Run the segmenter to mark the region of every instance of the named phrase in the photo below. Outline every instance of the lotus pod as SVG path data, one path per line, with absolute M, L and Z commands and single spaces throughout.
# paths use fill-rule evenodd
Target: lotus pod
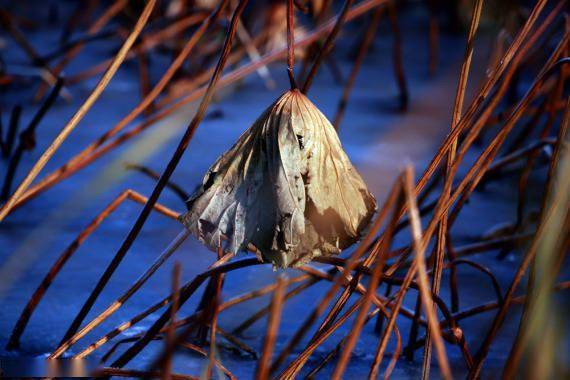
M 343 249 L 357 241 L 375 211 L 376 201 L 343 150 L 337 134 L 328 120 L 307 97 L 297 90 L 290 90 L 273 103 L 238 140 L 233 147 L 218 159 L 205 175 L 202 185 L 188 201 L 189 211 L 181 217 L 182 222 L 197 237 L 214 250 L 225 240 L 225 251 L 236 252 L 251 243 L 260 251 L 263 258 L 280 267 L 296 266 L 310 261 L 313 257 L 337 254 Z

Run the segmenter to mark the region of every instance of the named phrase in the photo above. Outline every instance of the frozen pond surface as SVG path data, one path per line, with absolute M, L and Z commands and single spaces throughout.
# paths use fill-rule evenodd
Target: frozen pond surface
M 0 226 L 0 356 L 40 356 L 52 351 L 131 227 L 142 206 L 128 201 L 120 206 L 83 245 L 54 282 L 33 316 L 23 337 L 20 352 L 6 352 L 4 348 L 14 324 L 28 299 L 53 262 L 89 221 L 123 190 L 132 189 L 147 196 L 152 190 L 153 182 L 142 175 L 124 170 L 124 162 L 135 162 L 162 171 L 193 112 L 190 105 L 145 133 L 17 210 Z M 410 89 L 410 108 L 406 114 L 397 113 L 397 90 L 391 67 L 391 39 L 388 26 L 383 24 L 372 52 L 365 60 L 339 132 L 343 146 L 379 201 L 383 200 L 397 175 L 407 163 L 412 163 L 420 174 L 447 133 L 463 48 L 463 38 L 442 36 L 440 66 L 434 79 L 427 75 L 427 41 L 425 15 L 409 14 L 402 19 L 405 69 Z M 270 71 L 278 83 L 276 90 L 268 90 L 254 73 L 236 88 L 222 92 L 209 109 L 211 115 L 201 124 L 172 179 L 190 192 L 199 184 L 205 171 L 288 85 L 283 64 L 273 64 Z M 58 167 L 129 112 L 140 101 L 137 64 L 126 63 L 100 99 L 44 170 L 44 174 Z M 191 237 L 133 298 L 70 351 L 75 352 L 169 293 L 172 265 L 177 260 L 182 264 L 182 280 L 187 281 L 206 269 L 214 260 L 214 255 Z M 135 281 L 182 228 L 178 223 L 157 214 L 150 217 L 139 237 L 89 315 L 88 320 L 100 312 Z M 515 201 L 511 189 L 490 184 L 483 192 L 477 192 L 454 229 L 455 244 L 466 243 L 492 225 L 512 221 L 515 216 Z M 38 128 L 38 148 L 25 156 L 18 174 L 20 180 L 96 83 L 96 78 L 72 87 L 73 102 L 68 104 L 60 100 Z M 280 350 L 328 285 L 319 283 L 287 303 L 275 350 Z M 240 270 L 226 277 L 223 294 L 224 299 L 275 281 L 277 274 L 267 265 Z M 333 118 L 342 89 L 324 65 L 308 97 L 329 117 Z M 479 272 L 459 268 L 462 308 L 494 299 L 493 288 Z M 352 378 L 365 378 L 378 341 L 371 322 L 365 328 L 346 373 Z M 506 321 L 490 353 L 486 368 L 501 368 L 518 322 L 518 318 Z M 256 361 L 234 354 L 223 340 L 219 352 L 222 363 L 240 378 L 249 378 L 255 369 Z M 220 327 L 230 330 L 268 302 L 269 297 L 262 297 L 220 314 Z M 495 260 L 496 253 L 488 252 L 476 260 L 492 268 L 505 290 L 520 256 L 512 254 L 502 261 Z M 472 351 L 476 351 L 494 312 L 465 320 L 462 324 Z M 359 28 L 353 24 L 342 37 L 339 50 L 335 53 L 344 76 L 348 76 L 351 66 L 346 51 L 358 41 Z M 179 354 L 175 364 L 175 372 L 197 374 L 203 370 L 206 361 L 196 355 Z M 95 42 L 96 48 L 87 49 L 68 69 L 71 74 L 99 60 L 98 53 L 107 53 L 109 46 Z M 413 362 L 400 359 L 393 378 L 417 378 L 421 371 L 421 355 L 418 351 Z M 40 52 L 47 52 L 57 45 L 58 33 L 38 32 L 29 36 Z M 244 342 L 260 350 L 266 320 L 262 319 L 243 334 Z M 310 369 L 331 350 L 348 329 L 343 329 L 320 347 L 304 369 Z M 472 81 L 474 89 L 483 77 L 488 51 L 484 48 L 476 52 Z M 156 342 L 128 366 L 143 369 L 163 345 Z M 167 189 L 159 201 L 181 212 L 185 206 Z M 8 39 L 5 60 L 24 63 L 24 57 Z M 458 348 L 449 348 L 451 364 L 459 374 L 465 369 Z M 27 100 L 3 99 L 7 104 L 24 103 L 24 124 L 35 112 Z M 167 61 L 159 57 L 152 61 L 154 83 L 160 76 Z M 128 331 L 129 335 L 144 330 L 161 314 L 157 313 Z M 180 314 L 187 315 L 197 306 L 201 291 L 184 306 Z M 400 317 L 398 323 L 406 344 L 409 321 Z M 416 293 L 411 291 L 404 304 L 413 310 Z M 395 246 L 403 245 L 409 239 L 406 232 L 399 235 Z M 327 378 L 334 367 L 328 366 L 319 375 Z M 488 46 L 489 37 L 480 40 L 480 47 Z M 395 347 L 391 339 L 388 352 Z M 449 299 L 445 289 L 441 297 Z M 94 355 L 103 355 L 105 347 Z

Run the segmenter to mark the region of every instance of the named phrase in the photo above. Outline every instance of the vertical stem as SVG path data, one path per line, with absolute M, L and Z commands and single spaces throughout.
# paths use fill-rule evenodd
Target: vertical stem
M 474 5 L 472 18 L 470 28 L 468 35 L 464 59 L 461 69 L 459 81 L 457 88 L 452 119 L 451 130 L 457 128 L 461 119 L 464 100 L 474 48 L 474 40 L 479 24 L 480 17 L 483 5 L 483 0 L 477 0 Z M 434 263 L 433 278 L 431 289 L 435 295 L 439 295 L 442 273 L 443 269 L 444 255 L 449 226 L 448 226 L 447 211 L 442 217 L 438 230 L 435 261 Z M 453 182 L 453 174 L 451 170 L 454 163 L 457 147 L 457 137 L 453 142 L 448 153 L 447 162 L 443 172 L 445 180 L 441 198 L 445 200 L 449 198 L 451 194 L 451 189 Z M 429 376 L 431 360 L 432 336 L 432 332 L 428 324 L 424 349 L 423 367 L 422 378 L 426 380 Z M 452 277 L 455 276 L 455 267 L 451 267 Z M 430 306 L 435 311 L 435 304 Z
M 19 123 L 20 116 L 22 111 L 22 107 L 20 105 L 16 105 L 11 112 L 9 126 L 7 133 L 6 141 L 5 145 L 4 156 L 5 158 L 9 158 L 11 154 L 15 140 L 16 135 Z
M 165 349 L 167 353 L 165 357 L 164 364 L 163 374 L 162 378 L 165 380 L 170 380 L 172 377 L 171 373 L 172 369 L 172 358 L 174 350 L 174 346 L 176 329 L 176 312 L 178 309 L 179 299 L 180 267 L 180 263 L 176 262 L 173 270 L 172 281 L 172 304 L 170 316 L 170 324 L 167 330 L 165 342 L 166 347 Z
M 527 347 L 528 343 L 531 317 L 527 314 L 529 310 L 534 309 L 530 306 L 533 301 L 538 300 L 539 291 L 532 292 L 530 288 L 525 300 L 523 312 L 516 337 L 505 365 L 502 377 L 504 379 L 513 378 L 516 374 L 518 368 L 524 351 Z M 554 193 L 553 179 L 559 166 L 559 162 L 563 145 L 568 142 L 568 138 L 567 134 L 570 122 L 570 97 L 568 97 L 566 104 L 566 111 L 564 114 L 548 173 L 544 196 L 543 197 L 541 211 L 545 212 Z M 537 287 L 541 290 L 548 291 L 558 272 L 559 268 L 554 264 L 551 272 L 548 276 L 544 276 L 542 282 L 538 282 Z M 559 251 L 564 255 L 564 248 Z M 545 286 L 544 282 L 550 283 Z
M 271 310 L 268 323 L 267 330 L 264 341 L 262 354 L 259 360 L 258 365 L 256 379 L 265 379 L 269 378 L 270 370 L 271 358 L 273 351 L 281 318 L 284 295 L 286 287 L 286 280 L 280 275 L 277 280 L 277 285 L 275 289 L 271 305 Z
M 345 21 L 347 13 L 350 7 L 354 0 L 346 0 L 342 9 L 337 19 L 336 23 L 319 52 L 317 57 L 305 81 L 302 91 L 305 95 L 307 93 L 311 86 L 314 78 L 324 58 L 328 54 L 332 47 L 335 39 L 343 25 Z
M 429 19 L 429 75 L 433 76 L 437 70 L 438 60 L 438 47 L 439 32 L 438 9 L 437 0 L 428 0 L 428 5 L 430 14 Z
M 339 126 L 344 114 L 348 100 L 349 95 L 355 82 L 357 76 L 363 61 L 375 36 L 377 27 L 380 17 L 384 10 L 384 7 L 378 7 L 374 12 L 360 44 L 359 50 L 349 77 L 345 85 L 341 99 L 339 102 L 336 114 L 334 118 L 333 125 L 338 132 Z
M 417 206 L 417 201 L 414 193 L 413 182 L 413 170 L 409 167 L 405 170 L 404 185 L 410 218 L 410 223 L 413 240 L 413 244 L 416 254 L 414 262 L 414 266 L 417 271 L 417 280 L 424 310 L 428 324 L 428 331 L 432 331 L 435 346 L 439 361 L 441 376 L 445 379 L 451 379 L 452 377 L 440 328 L 437 317 L 436 311 L 433 307 L 433 301 L 429 287 L 429 282 L 425 262 L 425 250 L 427 243 L 422 233 L 421 222 Z
M 29 124 L 20 134 L 19 143 L 14 153 L 11 157 L 0 197 L 0 201 L 4 201 L 8 199 L 13 181 L 22 156 L 25 150 L 30 150 L 34 148 L 35 144 L 35 130 L 45 115 L 55 102 L 63 85 L 63 80 L 59 77 L 57 82 L 44 102 L 38 110 Z M 9 154 L 12 148 L 15 133 L 18 126 L 18 121 L 21 109 L 15 107 L 16 115 L 15 124 L 10 126 L 10 137 L 7 154 Z
M 298 89 L 294 76 L 294 50 L 294 7 L 293 0 L 287 0 L 287 62 L 288 68 L 287 68 L 291 89 L 291 90 Z
M 219 306 L 221 297 L 221 292 L 223 280 L 223 274 L 217 274 L 211 278 L 214 285 L 214 295 L 211 301 L 210 343 L 210 348 L 208 358 L 208 364 L 206 374 L 207 379 L 211 378 L 212 372 L 216 359 L 216 340 L 215 342 L 218 316 L 220 310 Z M 223 256 L 223 249 L 222 249 L 221 240 L 218 244 L 218 260 L 221 260 Z
M 394 1 L 389 1 L 387 6 L 388 8 L 388 16 L 392 31 L 393 41 L 393 64 L 399 91 L 400 110 L 405 111 L 408 106 L 409 97 L 404 69 L 403 58 L 401 32 L 398 24 L 397 11 Z

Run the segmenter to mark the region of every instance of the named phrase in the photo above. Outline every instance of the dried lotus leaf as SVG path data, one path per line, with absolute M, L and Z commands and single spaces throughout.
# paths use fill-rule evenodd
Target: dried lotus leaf
M 333 255 L 357 241 L 375 211 L 376 202 L 343 150 L 335 130 L 323 114 L 300 91 L 292 90 L 284 94 L 262 114 L 248 130 L 240 137 L 232 148 L 221 156 L 208 171 L 201 186 L 188 201 L 189 210 L 182 218 L 183 223 L 196 236 L 214 250 L 219 245 L 223 236 L 227 239 L 225 250 L 233 252 L 245 248 L 249 242 L 257 247 L 264 258 L 281 267 L 304 264 L 317 256 Z

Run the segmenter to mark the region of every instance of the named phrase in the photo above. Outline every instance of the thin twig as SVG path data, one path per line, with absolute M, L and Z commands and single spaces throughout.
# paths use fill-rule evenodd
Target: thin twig
M 256 376 L 257 379 L 268 379 L 270 374 L 269 372 L 271 360 L 278 331 L 281 318 L 284 296 L 286 288 L 286 282 L 283 276 L 279 275 L 277 279 L 277 283 L 275 289 L 271 304 L 271 308 L 268 321 L 266 334 L 265 334 L 262 353 L 257 365 Z

